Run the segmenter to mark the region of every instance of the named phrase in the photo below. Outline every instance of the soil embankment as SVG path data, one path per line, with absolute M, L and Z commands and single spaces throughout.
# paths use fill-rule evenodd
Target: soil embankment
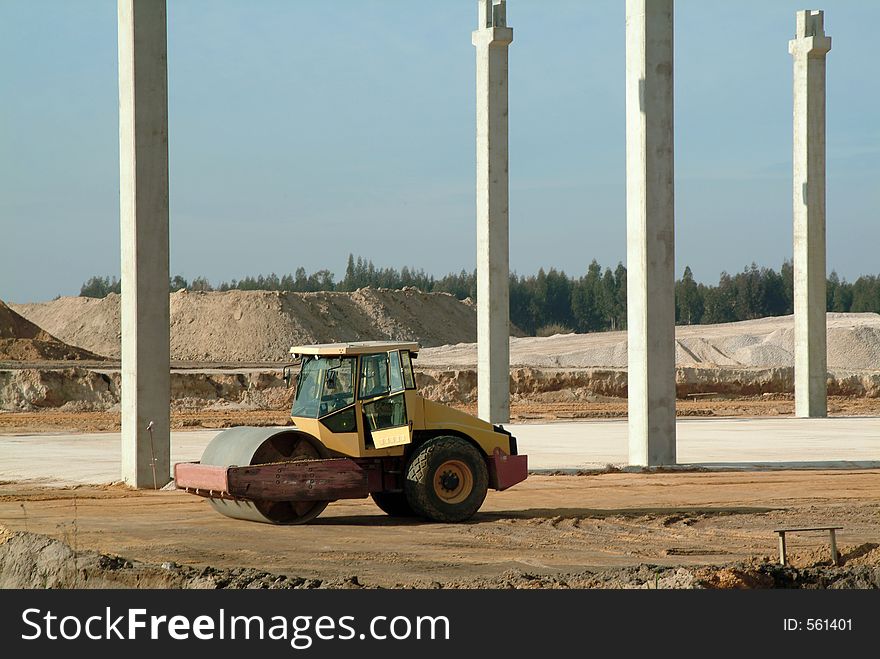
M 53 361 L 57 360 L 72 361 L 86 360 L 93 361 L 101 361 L 101 357 L 86 350 L 66 344 L 17 313 L 0 300 L 0 361 Z
M 117 369 L 65 367 L 61 368 L 21 368 L 0 370 L 0 412 L 33 412 L 43 410 L 60 410 L 66 412 L 111 412 L 119 409 L 122 376 Z M 288 410 L 295 390 L 287 387 L 278 369 L 182 370 L 171 373 L 172 410 Z M 511 372 L 510 387 L 513 404 L 552 405 L 556 404 L 583 405 L 627 398 L 627 374 L 625 370 L 513 368 Z M 793 391 L 793 368 L 747 369 L 678 367 L 676 371 L 677 393 L 680 399 L 704 397 L 769 398 L 788 395 Z M 441 369 L 421 368 L 416 371 L 417 386 L 425 397 L 442 403 L 467 406 L 477 402 L 477 375 L 474 369 Z M 841 372 L 829 372 L 829 392 L 830 396 L 880 400 L 880 372 Z

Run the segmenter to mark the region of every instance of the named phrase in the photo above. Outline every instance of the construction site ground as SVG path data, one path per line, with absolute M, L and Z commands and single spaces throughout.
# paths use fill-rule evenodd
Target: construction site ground
M 386 517 L 369 499 L 334 502 L 312 526 L 276 527 L 232 520 L 214 512 L 204 500 L 179 491 L 134 491 L 120 484 L 120 298 L 113 294 L 101 299 L 78 297 L 0 307 L 0 587 L 425 587 L 614 587 L 618 588 L 761 587 L 880 588 L 880 314 L 827 314 L 829 419 L 794 419 L 794 320 L 792 316 L 676 328 L 677 468 L 646 472 L 628 466 L 626 331 L 511 338 L 511 429 L 534 471 L 528 480 L 503 493 L 492 492 L 474 520 L 457 526 Z M 280 377 L 290 345 L 359 340 L 419 340 L 416 383 L 424 397 L 476 414 L 477 387 L 476 308 L 471 300 L 407 290 L 362 289 L 350 293 L 178 292 L 171 295 L 171 461 L 196 461 L 219 429 L 240 425 L 286 425 L 294 392 Z M 791 534 L 788 539 L 791 568 L 776 565 L 776 528 L 838 525 L 842 566 L 831 566 L 827 533 Z
M 776 558 L 776 527 L 843 526 L 838 536 L 845 565 L 880 566 L 880 470 L 607 473 L 575 476 L 536 475 L 510 491 L 490 494 L 480 513 L 469 523 L 450 525 L 387 517 L 368 500 L 334 502 L 314 524 L 294 527 L 259 525 L 226 518 L 214 512 L 203 499 L 178 491 L 133 491 L 119 485 L 52 488 L 24 483 L 0 483 L 0 523 L 8 529 L 46 535 L 84 552 L 92 550 L 171 569 L 181 566 L 205 567 L 266 572 L 339 585 L 354 584 L 370 587 L 540 587 L 597 585 L 631 586 L 633 573 L 645 573 L 640 583 L 669 588 L 668 579 L 699 573 L 720 586 L 748 587 L 748 572 L 736 563 L 772 565 Z M 830 565 L 827 534 L 789 535 L 789 558 L 796 567 Z M 663 574 L 664 583 L 651 583 L 651 573 Z M 646 566 L 681 566 L 671 570 Z
M 696 580 L 722 587 L 768 585 L 777 553 L 776 528 L 837 525 L 844 567 L 831 568 L 827 532 L 789 535 L 789 557 L 794 566 L 860 576 L 855 587 L 880 586 L 880 422 L 872 417 L 805 420 L 768 418 L 679 419 L 679 460 L 690 463 L 681 470 L 627 471 L 600 463 L 625 455 L 626 423 L 622 419 L 512 425 L 533 465 L 570 467 L 565 474 L 539 473 L 507 492 L 491 492 L 481 511 L 469 523 L 450 525 L 387 517 L 369 499 L 333 502 L 312 525 L 293 527 L 258 525 L 226 518 L 213 511 L 203 499 L 178 491 L 133 491 L 119 484 L 72 484 L 114 480 L 118 465 L 118 433 L 0 435 L 0 526 L 62 541 L 82 553 L 94 551 L 177 571 L 188 570 L 203 583 L 206 565 L 216 583 L 219 574 L 268 573 L 295 578 L 295 583 L 377 587 L 690 587 Z M 174 432 L 172 460 L 196 460 L 216 430 Z M 47 555 L 40 543 L 21 549 L 21 556 Z M 728 463 L 724 451 L 737 460 L 758 460 L 762 464 Z M 125 586 L 148 585 L 139 571 L 138 582 L 122 581 Z M 253 582 L 264 586 L 282 582 L 261 577 Z M 577 475 L 577 466 L 595 465 Z M 805 584 L 802 572 L 790 578 Z M 57 585 L 83 585 L 60 580 Z

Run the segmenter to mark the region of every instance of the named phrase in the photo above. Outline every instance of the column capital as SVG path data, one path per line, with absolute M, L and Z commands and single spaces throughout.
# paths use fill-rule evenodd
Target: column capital
M 508 46 L 513 40 L 513 28 L 506 27 L 494 27 L 478 29 L 472 32 L 472 42 L 474 46 L 478 46 L 485 45 L 490 47 L 501 46 Z
M 831 50 L 831 38 L 826 35 L 824 29 L 824 12 L 820 10 L 803 10 L 796 13 L 796 32 L 795 39 L 789 41 L 789 52 L 794 56 L 803 55 L 809 57 L 823 57 Z

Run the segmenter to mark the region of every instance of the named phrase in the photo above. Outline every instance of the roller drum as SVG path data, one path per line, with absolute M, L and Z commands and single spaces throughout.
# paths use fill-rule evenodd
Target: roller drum
M 201 460 L 201 464 L 230 467 L 324 458 L 326 454 L 323 445 L 308 434 L 297 429 L 256 427 L 235 427 L 219 433 L 206 447 Z M 303 524 L 315 518 L 327 507 L 328 501 L 291 501 L 237 500 L 209 498 L 209 502 L 215 510 L 229 517 L 245 520 L 275 524 Z

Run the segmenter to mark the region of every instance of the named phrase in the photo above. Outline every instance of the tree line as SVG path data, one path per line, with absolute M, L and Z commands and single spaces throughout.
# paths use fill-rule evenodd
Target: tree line
M 510 274 L 510 318 L 512 323 L 529 335 L 613 330 L 626 328 L 626 269 L 621 262 L 613 270 L 592 260 L 583 276 L 571 276 L 554 268 L 532 275 Z M 722 272 L 717 285 L 697 283 L 689 266 L 685 268 L 681 278 L 675 282 L 676 324 L 701 324 L 731 322 L 793 313 L 793 266 L 786 260 L 779 270 L 752 265 L 733 275 Z M 169 290 L 210 291 L 255 290 L 305 292 L 330 291 L 352 291 L 365 287 L 397 289 L 411 286 L 426 292 L 447 292 L 460 299 L 476 299 L 476 271 L 453 273 L 438 278 L 414 268 L 376 268 L 372 261 L 350 255 L 343 278 L 337 282 L 333 273 L 325 269 L 309 274 L 301 266 L 292 274 L 249 277 L 213 285 L 204 276 L 189 281 L 177 274 L 169 280 Z M 880 312 L 880 276 L 863 275 L 850 284 L 832 271 L 827 280 L 826 308 L 829 312 Z M 120 282 L 115 278 L 94 276 L 83 284 L 79 295 L 99 298 L 120 291 Z

